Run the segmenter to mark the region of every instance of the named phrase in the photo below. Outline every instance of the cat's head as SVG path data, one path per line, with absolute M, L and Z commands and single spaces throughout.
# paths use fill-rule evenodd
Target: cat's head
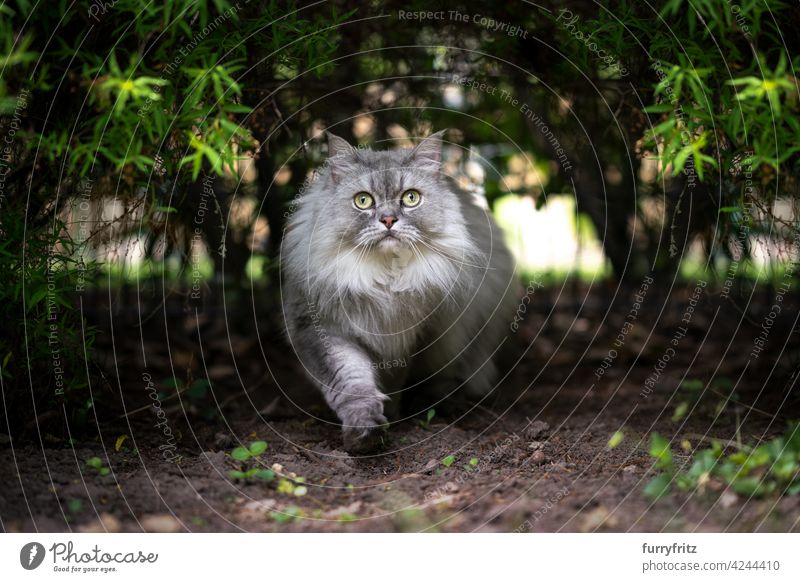
M 442 172 L 442 138 L 444 130 L 429 136 L 413 148 L 384 151 L 354 148 L 342 138 L 328 133 L 329 165 L 327 196 L 319 221 L 334 229 L 342 250 L 358 248 L 367 252 L 389 254 L 405 249 L 415 251 L 438 246 L 446 239 L 465 235 L 459 195 Z

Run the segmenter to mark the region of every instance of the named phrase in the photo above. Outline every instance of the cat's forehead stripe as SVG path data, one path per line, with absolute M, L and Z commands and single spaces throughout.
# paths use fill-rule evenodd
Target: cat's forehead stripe
M 361 166 L 361 175 L 368 185 L 371 192 L 376 193 L 394 193 L 403 189 L 405 173 L 411 169 L 407 166 L 408 159 L 397 155 L 397 152 L 383 152 L 359 151 L 355 154 L 357 163 Z
M 390 193 L 395 191 L 402 186 L 402 172 L 395 167 L 390 167 L 388 163 L 385 168 L 370 172 L 370 182 L 374 191 L 385 193 Z

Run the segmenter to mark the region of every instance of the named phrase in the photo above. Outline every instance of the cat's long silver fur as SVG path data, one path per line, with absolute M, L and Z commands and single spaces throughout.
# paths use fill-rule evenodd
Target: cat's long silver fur
M 282 247 L 282 301 L 289 340 L 306 370 L 342 423 L 346 447 L 353 452 L 372 448 L 386 420 L 383 409 L 389 393 L 397 398 L 403 386 L 415 383 L 443 395 L 460 388 L 471 396 L 483 396 L 493 389 L 498 374 L 492 356 L 502 342 L 516 303 L 514 262 L 491 215 L 441 171 L 442 131 L 421 141 L 416 148 L 385 151 L 354 149 L 344 139 L 328 134 L 329 160 L 297 202 L 297 209 L 289 219 Z M 358 209 L 353 196 L 366 191 L 375 203 L 370 209 Z M 400 197 L 410 189 L 419 193 L 419 204 L 413 208 L 403 204 Z M 399 359 L 410 362 L 401 368 L 384 364 Z

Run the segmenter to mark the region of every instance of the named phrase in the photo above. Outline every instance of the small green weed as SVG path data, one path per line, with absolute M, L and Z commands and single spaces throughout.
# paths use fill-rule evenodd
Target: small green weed
M 427 411 L 426 415 L 425 420 L 418 420 L 419 424 L 422 428 L 426 430 L 430 430 L 430 424 L 434 417 L 435 417 L 436 413 L 435 409 L 432 408 Z
M 233 470 L 229 471 L 229 476 L 234 479 L 241 480 L 245 480 L 253 477 L 259 479 L 266 481 L 271 481 L 275 479 L 275 472 L 268 469 L 262 469 L 255 467 L 245 471 Z
M 258 465 L 242 470 L 232 470 L 227 474 L 234 480 L 245 480 L 253 478 L 268 482 L 277 480 L 276 489 L 278 493 L 300 497 L 306 495 L 308 491 L 304 477 L 299 477 L 294 473 L 290 472 L 284 475 L 282 465 L 274 464 L 271 469 L 266 469 Z M 232 458 L 243 463 L 250 461 L 254 459 L 258 460 L 268 448 L 268 444 L 264 441 L 252 441 L 248 447 L 241 446 L 234 449 L 231 453 Z
M 97 471 L 98 474 L 102 476 L 107 476 L 110 472 L 110 468 L 103 466 L 102 460 L 98 457 L 93 457 L 85 461 L 85 465 Z
M 264 441 L 252 441 L 249 447 L 237 447 L 232 451 L 231 456 L 236 460 L 244 462 L 254 458 L 260 457 L 268 448 L 268 444 Z
M 652 434 L 649 454 L 654 460 L 654 466 L 661 472 L 645 486 L 644 493 L 649 497 L 658 498 L 670 492 L 673 486 L 684 491 L 704 490 L 712 482 L 725 485 L 738 494 L 755 497 L 761 497 L 774 493 L 786 495 L 800 495 L 800 423 L 792 423 L 786 434 L 772 439 L 757 446 L 739 445 L 735 452 L 726 455 L 724 444 L 715 440 L 710 448 L 696 452 L 687 470 L 676 465 L 669 442 L 657 433 Z
M 733 383 L 728 377 L 715 378 L 709 385 L 698 379 L 687 379 L 681 382 L 676 391 L 676 396 L 677 403 L 671 419 L 674 422 L 678 422 L 685 418 L 689 410 L 699 410 L 709 413 L 715 417 L 723 413 L 730 403 L 738 401 L 738 395 L 733 390 Z M 712 407 L 702 402 L 703 397 L 710 395 L 715 397 L 712 401 Z
M 264 441 L 252 441 L 248 447 L 237 447 L 232 451 L 231 456 L 238 461 L 245 462 L 253 459 L 257 459 L 268 449 L 268 444 Z M 241 480 L 246 480 L 251 478 L 255 478 L 267 481 L 271 481 L 275 479 L 275 472 L 271 470 L 255 466 L 243 471 L 241 470 L 231 470 L 228 474 L 232 479 Z
M 613 449 L 617 447 L 621 444 L 624 439 L 624 433 L 621 431 L 616 431 L 610 438 L 607 444 L 609 449 Z
M 271 511 L 269 515 L 274 522 L 281 524 L 292 523 L 297 519 L 303 517 L 303 511 L 297 506 L 292 505 L 287 507 L 282 511 Z

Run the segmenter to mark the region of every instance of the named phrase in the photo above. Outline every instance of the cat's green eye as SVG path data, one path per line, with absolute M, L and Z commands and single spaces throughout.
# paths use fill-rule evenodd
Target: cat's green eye
M 374 199 L 369 193 L 365 192 L 358 192 L 354 197 L 354 202 L 355 206 L 359 209 L 364 210 L 371 208 L 374 204 Z
M 401 198 L 402 204 L 407 207 L 412 207 L 416 206 L 420 203 L 421 199 L 420 193 L 416 190 L 411 189 L 404 192 Z

